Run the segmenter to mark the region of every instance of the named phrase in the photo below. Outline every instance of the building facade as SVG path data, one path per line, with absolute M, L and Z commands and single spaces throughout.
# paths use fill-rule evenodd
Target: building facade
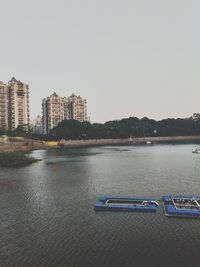
M 53 93 L 50 97 L 44 98 L 42 102 L 43 120 L 43 133 L 46 134 L 50 132 L 50 130 L 57 126 L 60 122 L 68 118 L 67 98 L 65 97 L 60 97 L 55 93 Z
M 86 99 L 81 98 L 80 96 L 77 96 L 73 94 L 68 98 L 68 109 L 69 119 L 72 119 L 77 120 L 81 122 L 87 121 L 88 120 L 87 115 L 87 103 Z
M 44 98 L 42 102 L 43 120 L 43 133 L 46 134 L 50 132 L 50 130 L 57 126 L 61 121 L 69 119 L 72 119 L 80 121 L 80 122 L 87 121 L 87 103 L 85 99 L 83 99 L 79 96 L 77 96 L 73 94 L 68 98 L 64 97 L 60 97 L 55 93 L 50 96 L 51 97 Z
M 16 80 L 14 77 L 6 84 L 1 83 L 0 86 L 0 118 L 1 116 L 0 128 L 3 129 L 12 131 L 18 127 L 23 127 L 23 129 L 28 130 L 30 121 L 29 120 L 29 88 L 28 84 L 22 83 L 23 82 Z
M 0 129 L 3 130 L 8 130 L 8 87 L 6 83 L 0 82 Z

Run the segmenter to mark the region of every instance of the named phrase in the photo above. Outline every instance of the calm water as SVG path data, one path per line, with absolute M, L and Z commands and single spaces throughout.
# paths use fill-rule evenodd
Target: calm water
M 191 267 L 200 266 L 200 219 L 178 219 L 165 217 L 161 206 L 156 214 L 152 214 L 120 212 L 93 212 L 93 206 L 99 196 L 105 195 L 122 196 L 140 196 L 160 198 L 164 194 L 200 194 L 200 155 L 190 153 L 194 145 L 163 145 L 149 146 L 140 146 L 106 147 L 66 150 L 36 151 L 31 154 L 44 160 L 30 166 L 16 169 L 0 169 L 0 266 L 39 267 L 44 266 L 91 267 L 100 266 L 104 267 L 111 266 L 186 266 Z

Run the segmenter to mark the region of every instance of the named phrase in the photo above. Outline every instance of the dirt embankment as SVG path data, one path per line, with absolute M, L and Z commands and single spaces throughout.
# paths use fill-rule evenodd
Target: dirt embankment
M 22 142 L 8 142 L 0 143 L 0 152 L 10 152 L 15 151 L 28 152 L 33 150 L 42 149 L 46 149 L 57 148 L 61 146 L 68 148 L 85 147 L 95 146 L 114 145 L 132 145 L 143 144 L 150 143 L 148 144 L 171 143 L 177 143 L 186 142 L 190 143 L 194 142 L 200 142 L 200 136 L 174 136 L 172 137 L 151 137 L 139 138 L 117 139 L 105 139 L 83 140 L 63 140 L 59 142 L 48 142 L 36 141 Z
M 143 144 L 150 143 L 154 144 L 158 143 L 183 142 L 200 142 L 200 136 L 176 136 L 174 137 L 152 137 L 138 138 L 118 139 L 106 139 L 86 140 L 65 140 L 61 141 L 61 144 L 65 147 L 83 147 L 92 146 L 111 145 L 126 145 Z

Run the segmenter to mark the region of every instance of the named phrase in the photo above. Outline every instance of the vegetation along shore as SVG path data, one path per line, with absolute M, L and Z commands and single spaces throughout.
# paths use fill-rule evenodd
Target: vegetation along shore
M 103 123 L 80 122 L 75 120 L 65 120 L 61 122 L 46 135 L 39 134 L 35 134 L 30 131 L 26 131 L 23 127 L 19 127 L 11 132 L 0 132 L 0 152 L 10 152 L 17 151 L 26 152 L 37 149 L 45 149 L 59 147 L 82 147 L 104 145 L 121 145 L 153 143 L 174 142 L 200 142 L 200 115 L 196 114 L 195 116 L 183 119 L 180 118 L 176 119 L 167 119 L 158 121 L 145 117 L 141 119 L 135 117 L 125 118 L 120 120 L 110 121 Z
M 0 167 L 14 167 L 25 166 L 36 162 L 40 160 L 30 157 L 24 153 L 20 152 L 1 152 L 0 155 Z

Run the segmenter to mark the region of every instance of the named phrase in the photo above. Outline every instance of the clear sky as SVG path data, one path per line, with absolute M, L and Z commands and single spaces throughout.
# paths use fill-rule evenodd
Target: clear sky
M 88 111 L 92 121 L 103 122 L 109 120 L 132 116 L 142 117 L 147 116 L 151 118 L 160 119 L 170 117 L 189 117 L 194 112 L 200 112 L 200 0 L 194 0 L 0 0 L 0 80 L 7 82 L 13 76 L 30 85 L 30 106 L 32 119 L 41 112 L 41 100 L 55 91 L 61 96 L 68 96 L 72 93 L 80 95 L 88 100 Z

